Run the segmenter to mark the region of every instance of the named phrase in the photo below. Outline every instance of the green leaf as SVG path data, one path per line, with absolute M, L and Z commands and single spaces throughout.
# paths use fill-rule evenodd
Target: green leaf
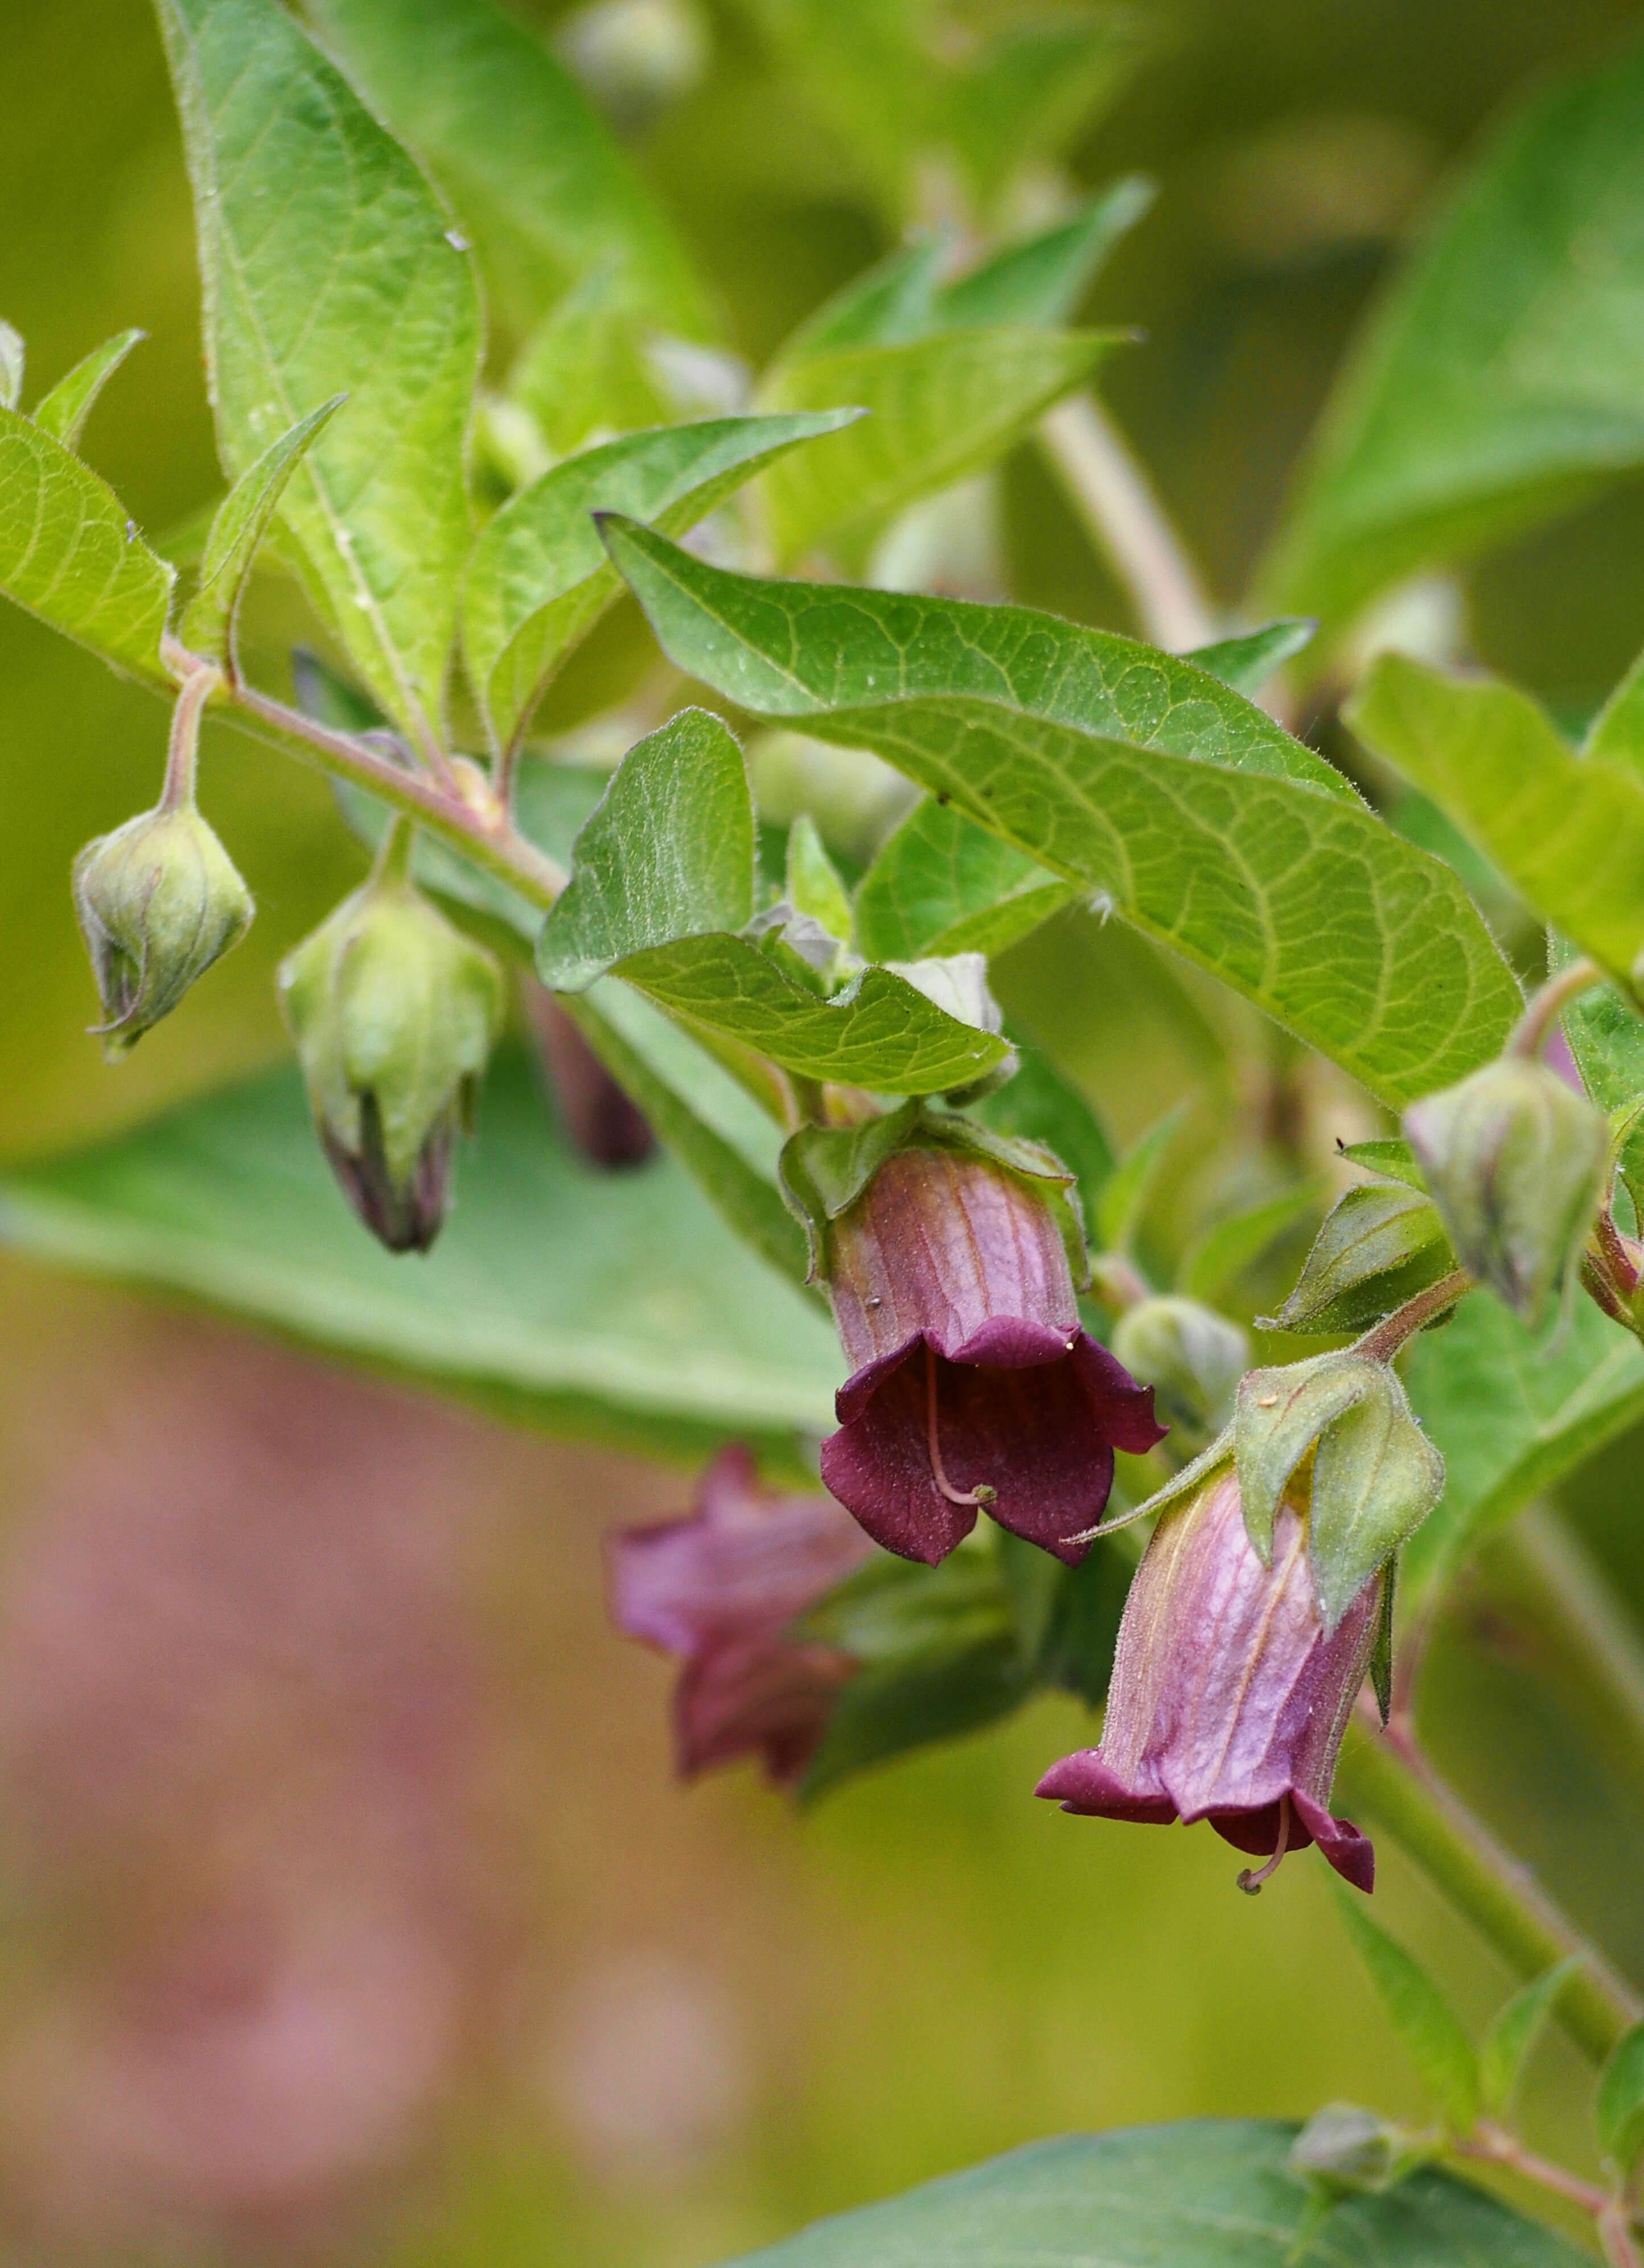
M 590 515 L 616 510 L 682 535 L 760 469 L 800 443 L 837 431 L 854 413 L 844 412 L 716 419 L 623 437 L 556 466 L 512 499 L 494 516 L 476 542 L 463 586 L 462 630 L 467 670 L 501 744 L 516 742 L 557 667 L 622 590 Z
M 1105 1252 L 1122 1252 L 1130 1248 L 1155 1175 L 1182 1123 L 1184 1110 L 1179 1106 L 1166 1113 L 1139 1137 L 1105 1182 L 1094 1223 L 1099 1248 Z
M 994 1638 L 933 1645 L 925 1650 L 861 1670 L 844 1689 L 820 1746 L 799 1786 L 800 1800 L 807 1803 L 864 1770 L 915 1749 L 974 1732 L 1015 1711 L 1031 1690 L 1012 1630 Z
M 1058 399 L 1087 380 L 1117 335 L 997 328 L 949 332 L 898 345 L 839 348 L 816 352 L 774 366 L 761 388 L 760 407 L 775 412 L 853 405 L 872 414 L 766 475 L 763 494 L 770 534 L 779 557 L 791 562 L 826 540 L 859 549 L 877 525 L 897 510 L 997 460 Z
M 1644 1417 L 1644 1347 L 1586 1300 L 1578 1300 L 1566 1328 L 1537 1341 L 1498 1300 L 1478 1292 L 1463 1300 L 1446 1329 L 1418 1336 L 1406 1359 L 1406 1381 L 1413 1405 L 1447 1466 L 1444 1498 L 1405 1550 L 1404 1586 L 1413 1606 L 1428 1602 L 1445 1587 L 1485 1537 L 1523 1506 Z
M 1486 2113 L 1498 2117 L 1507 2110 L 1530 2052 L 1569 1976 L 1581 1965 L 1582 1955 L 1574 1955 L 1549 1969 L 1514 1994 L 1495 2019 L 1480 2049 L 1479 2062 L 1482 2102 Z
M 1600 2081 L 1596 2110 L 1600 2140 L 1606 2156 L 1625 2179 L 1630 2176 L 1644 2148 L 1644 2024 L 1639 2024 L 1623 2038 L 1606 2065 Z
M 596 270 L 609 270 L 636 314 L 688 336 L 706 336 L 713 327 L 704 291 L 677 236 L 576 82 L 542 44 L 490 0 L 311 0 L 310 12 L 383 115 L 421 156 L 445 188 L 480 247 L 490 295 L 515 335 L 527 333 L 568 289 Z
M 1286 2157 L 1298 2130 L 1293 2122 L 1203 2119 L 1038 2143 L 881 2203 L 822 2221 L 791 2240 L 743 2258 L 737 2268 L 1443 2268 L 1488 2262 L 1490 2268 L 1584 2268 L 1588 2255 L 1477 2189 L 1434 2169 L 1422 2168 L 1390 2192 L 1341 2202 L 1320 2226 L 1309 2189 L 1287 2170 Z
M 949 244 L 940 232 L 931 232 L 915 237 L 851 280 L 814 310 L 786 338 L 773 359 L 776 366 L 799 364 L 814 356 L 839 350 L 908 343 L 944 328 L 937 311 L 943 298 L 940 279 Z
M 1139 18 L 1116 10 L 1110 12 L 1073 13 L 1003 23 L 960 65 L 943 107 L 942 124 L 983 205 L 992 203 L 1026 167 L 1056 158 L 1117 97 L 1142 59 L 1148 43 Z
M 1437 1211 L 1425 1193 L 1395 1182 L 1381 1182 L 1345 1190 L 1322 1225 L 1296 1285 L 1272 1322 L 1276 1329 L 1323 1336 L 1361 1331 L 1452 1270 L 1456 1263 Z
M 1254 631 L 1203 646 L 1183 657 L 1235 690 L 1254 700 L 1279 668 L 1311 643 L 1317 625 L 1309 618 L 1291 617 L 1278 620 Z
M 350 411 L 324 434 L 293 476 L 278 509 L 306 564 L 315 596 L 379 704 L 422 747 L 439 737 L 461 571 L 470 537 L 462 452 L 481 350 L 480 309 L 472 267 L 429 184 L 276 0 L 158 0 L 193 180 L 205 302 L 205 344 L 219 452 L 231 478 L 245 475 L 276 438 L 341 392 L 350 395 Z
M 38 403 L 33 414 L 34 424 L 71 450 L 76 449 L 85 423 L 103 388 L 135 346 L 146 337 L 145 332 L 134 328 L 121 332 L 72 368 Z
M 650 334 L 622 294 L 621 277 L 601 269 L 586 276 L 556 305 L 526 339 L 509 374 L 509 398 L 530 412 L 553 454 L 563 457 L 580 448 L 595 431 L 608 436 L 667 423 L 676 411 L 650 354 Z
M 851 927 L 851 902 L 843 881 L 825 848 L 812 817 L 802 812 L 790 827 L 785 852 L 785 898 L 799 914 L 815 921 L 826 933 L 842 943 L 849 941 Z
M 1068 884 L 1048 873 L 1023 851 L 975 825 L 947 803 L 928 797 L 914 806 L 882 844 L 859 886 L 855 903 L 855 943 L 866 958 L 900 960 L 964 952 L 1000 953 L 1071 902 L 1075 894 Z
M 1357 1949 L 1406 2050 L 1452 2131 L 1466 2134 L 1477 2120 L 1479 2104 L 1479 2063 L 1470 2039 L 1434 1983 L 1412 1956 L 1364 1911 L 1361 1904 L 1341 1893 L 1336 1901 Z
M 1117 242 L 1150 209 L 1156 193 L 1154 184 L 1140 175 L 1124 176 L 1090 199 L 1079 211 L 1056 225 L 1008 243 L 933 297 L 931 306 L 933 321 L 944 329 L 1004 326 L 1060 327 L 1073 320 L 1090 284 Z
M 0 408 L 0 593 L 122 671 L 160 689 L 170 686 L 159 652 L 169 611 L 173 571 L 149 550 L 114 492 L 62 444 L 13 409 Z
M 1438 805 L 1535 909 L 1623 981 L 1644 945 L 1644 778 L 1575 756 L 1531 698 L 1503 683 L 1448 678 L 1400 654 L 1382 654 L 1343 714 L 1356 734 Z
M 729 1439 L 748 1439 L 793 1463 L 793 1439 L 827 1430 L 840 1364 L 830 1326 L 808 1300 L 739 1245 L 677 1166 L 665 1160 L 616 1174 L 586 1165 L 558 1139 L 523 1056 L 504 1049 L 482 1096 L 478 1135 L 460 1160 L 457 1202 L 435 1253 L 408 1265 L 349 1229 L 347 1213 L 313 1137 L 299 1078 L 287 1067 L 190 1105 L 134 1133 L 0 1180 L 0 1237 L 45 1261 L 187 1294 L 326 1349 L 413 1376 L 558 1431 L 691 1458 Z
M 714 570 L 631 522 L 605 521 L 607 542 L 673 660 L 756 715 L 800 722 L 815 737 L 868 747 L 1064 879 L 1104 893 L 1123 917 L 1229 983 L 1397 1106 L 1463 1074 L 1499 1050 L 1522 1005 L 1518 986 L 1467 895 L 1449 868 L 1394 836 L 1331 770 L 1245 700 L 1191 665 L 1125 639 L 1022 609 L 815 585 L 768 583 Z
M 1318 1204 L 1321 1196 L 1320 1183 L 1307 1181 L 1213 1224 L 1183 1256 L 1177 1287 L 1186 1296 L 1212 1303 L 1261 1258 L 1265 1252 Z
M 1097 1543 L 1078 1567 L 1062 1571 L 1058 1578 L 1048 1623 L 1036 1667 L 1036 1683 L 1068 1691 L 1094 1709 L 1106 1703 L 1119 1627 L 1135 1566 L 1119 1543 Z
M 629 750 L 595 812 L 576 840 L 573 877 L 543 924 L 536 957 L 542 981 L 557 990 L 578 991 L 632 954 L 713 932 L 737 932 L 754 912 L 754 817 L 741 750 L 722 721 L 705 711 L 689 709 Z
M 1544 93 L 1492 140 L 1428 230 L 1426 241 L 1365 331 L 1323 418 L 1311 467 L 1263 579 L 1270 597 L 1340 622 L 1381 589 L 1423 566 L 1462 559 L 1558 513 L 1589 490 L 1644 461 L 1644 244 L 1635 225 L 1644 192 L 1644 52 Z
M 196 592 L 182 618 L 180 638 L 192 652 L 218 661 L 231 655 L 239 605 L 260 546 L 291 475 L 347 397 L 340 394 L 321 406 L 278 439 L 234 485 L 216 514 L 206 541 Z
M 1640 655 L 1593 719 L 1583 744 L 1582 754 L 1589 759 L 1603 762 L 1644 778 L 1644 655 Z
M 1621 990 L 1609 985 L 1594 987 L 1567 1005 L 1561 1017 L 1564 1034 L 1589 1097 L 1613 1121 L 1632 1112 L 1644 1097 L 1644 1020 Z M 1618 1161 L 1640 1221 L 1644 1223 L 1644 1123 L 1635 1122 L 1621 1138 Z M 1576 957 L 1574 947 L 1557 939 L 1551 968 L 1554 971 Z

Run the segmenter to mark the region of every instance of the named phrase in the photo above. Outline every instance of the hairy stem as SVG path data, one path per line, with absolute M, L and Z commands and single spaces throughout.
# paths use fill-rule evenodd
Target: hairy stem
M 1416 1295 L 1369 1331 L 1357 1344 L 1355 1351 L 1374 1361 L 1390 1362 L 1411 1336 L 1455 1305 L 1472 1288 L 1472 1279 L 1459 1269 Z
M 1532 995 L 1519 1022 L 1508 1042 L 1507 1054 L 1533 1059 L 1538 1057 L 1553 1025 L 1566 1005 L 1587 990 L 1605 981 L 1605 972 L 1590 960 L 1581 958 L 1554 975 Z
M 355 736 L 333 730 L 247 685 L 234 688 L 225 707 L 231 718 L 249 720 L 275 735 L 288 752 L 303 755 L 328 772 L 365 790 L 418 824 L 545 912 L 565 887 L 567 877 L 558 865 L 520 836 L 504 817 L 495 817 L 424 777 L 404 770 Z
M 1093 400 L 1082 395 L 1061 402 L 1043 416 L 1038 429 L 1043 444 L 1087 530 L 1132 596 L 1146 638 L 1168 652 L 1183 652 L 1213 642 L 1220 630 L 1196 572 L 1145 475 L 1117 430 Z
M 1560 2166 L 1529 2150 L 1515 2136 L 1493 2121 L 1480 2119 L 1471 2133 L 1451 2145 L 1460 2156 L 1509 2169 L 1598 2220 L 1611 2213 L 1616 2202 L 1609 2192 L 1583 2180 Z
M 182 677 L 173 709 L 166 770 L 159 808 L 170 813 L 191 804 L 194 799 L 200 723 L 205 705 L 224 683 L 220 670 L 212 663 L 196 659 Z
M 1571 2038 L 1596 2064 L 1602 2064 L 1644 2011 L 1644 2003 L 1544 1893 L 1528 1868 L 1511 1856 L 1432 1771 L 1406 1730 L 1397 1720 L 1380 1734 L 1361 1721 L 1352 1728 L 1342 1753 L 1338 1783 L 1343 1800 L 1377 1823 L 1470 1920 L 1520 1978 L 1528 1981 L 1574 1953 L 1582 1958 L 1559 1993 L 1554 2012 Z

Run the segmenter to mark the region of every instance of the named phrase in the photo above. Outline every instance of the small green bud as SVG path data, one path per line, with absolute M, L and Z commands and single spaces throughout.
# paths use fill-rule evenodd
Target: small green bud
M 1369 2110 L 1336 2102 L 1317 2112 L 1294 2139 L 1287 2161 L 1290 2171 L 1332 2198 L 1384 2191 L 1435 2153 L 1434 2142 Z
M 1461 1264 L 1533 1329 L 1544 1325 L 1572 1290 L 1603 1192 L 1610 1148 L 1604 1117 L 1543 1063 L 1508 1055 L 1449 1088 L 1421 1099 L 1404 1114 L 1404 1129 Z
M 1129 1372 L 1154 1388 L 1156 1413 L 1171 1428 L 1171 1445 L 1191 1456 L 1205 1447 L 1228 1421 L 1239 1381 L 1249 1361 L 1249 1341 L 1241 1327 L 1194 1300 L 1174 1296 L 1145 1298 L 1121 1314 L 1111 1336 L 1112 1352 Z
M 470 1118 L 476 1086 L 503 1018 L 502 975 L 491 954 L 462 935 L 399 873 L 373 876 L 285 959 L 279 972 L 280 999 L 301 1062 L 319 1133 L 340 1183 L 360 1217 L 391 1250 L 428 1249 L 444 1219 L 454 1138 Z
M 255 910 L 249 892 L 214 831 L 191 804 L 143 814 L 85 846 L 75 861 L 72 885 L 77 917 L 92 961 L 106 1020 L 99 1027 L 110 1062 L 125 1056 L 141 1035 L 171 1011 L 197 978 L 244 935 Z

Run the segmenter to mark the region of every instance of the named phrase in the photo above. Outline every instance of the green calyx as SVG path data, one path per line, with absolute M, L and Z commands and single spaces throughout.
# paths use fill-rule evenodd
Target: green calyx
M 464 1112 L 501 1025 L 504 1005 L 503 976 L 491 954 L 463 935 L 390 864 L 344 902 L 282 963 L 278 981 L 282 1005 L 300 1059 L 315 1117 L 334 1152 L 365 1163 L 393 1198 L 408 1191 L 429 1144 L 448 1133 L 453 1115 Z
M 781 1153 L 778 1175 L 785 1200 L 807 1233 L 813 1283 L 825 1274 L 828 1228 L 862 1197 L 879 1169 L 899 1151 L 921 1148 L 969 1158 L 990 1165 L 1022 1182 L 1051 1209 L 1060 1233 L 1075 1288 L 1083 1291 L 1089 1282 L 1089 1263 L 1075 1176 L 1048 1147 L 1034 1140 L 996 1133 L 967 1116 L 913 1098 L 895 1109 L 851 1127 L 805 1126 L 789 1138 Z
M 251 895 L 214 831 L 190 802 L 140 814 L 84 847 L 74 863 L 72 884 L 77 915 L 92 961 L 106 1020 L 98 1028 L 110 1062 L 120 1059 L 177 1004 L 197 978 L 244 935 L 254 915 Z
M 1507 1056 L 1449 1088 L 1424 1098 L 1405 1112 L 1404 1130 L 1461 1265 L 1533 1329 L 1544 1327 L 1571 1296 L 1603 1189 L 1610 1153 L 1609 1130 L 1602 1115 L 1543 1063 Z

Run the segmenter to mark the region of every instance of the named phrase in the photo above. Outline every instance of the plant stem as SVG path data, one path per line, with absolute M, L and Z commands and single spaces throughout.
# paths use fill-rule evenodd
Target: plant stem
M 1610 2192 L 1583 2180 L 1560 2166 L 1529 2150 L 1512 2133 L 1493 2122 L 1481 2118 L 1470 2134 L 1451 2145 L 1458 2155 L 1509 2169 L 1597 2219 L 1609 2212 L 1615 2202 Z
M 1356 1344 L 1354 1351 L 1373 1360 L 1388 1363 L 1413 1335 L 1460 1300 L 1472 1287 L 1472 1279 L 1459 1269 L 1416 1295 L 1365 1335 Z
M 1605 981 L 1605 972 L 1589 959 L 1578 960 L 1550 978 L 1531 997 L 1520 1020 L 1509 1040 L 1505 1053 L 1532 1059 L 1538 1058 L 1553 1024 L 1567 1005 L 1583 992 Z
M 332 775 L 349 781 L 406 815 L 545 912 L 552 907 L 568 880 L 564 870 L 524 838 L 505 820 L 493 821 L 459 794 L 449 792 L 427 778 L 404 770 L 357 738 L 326 726 L 249 686 L 233 688 L 225 705 L 230 717 L 251 718 L 276 735 L 281 745 L 297 742 L 296 750 Z
M 1116 428 L 1093 400 L 1082 395 L 1061 402 L 1043 416 L 1038 430 L 1047 453 L 1089 534 L 1130 593 L 1146 637 L 1167 652 L 1183 652 L 1213 642 L 1220 634 L 1215 617 L 1195 571 L 1143 472 Z
M 214 664 L 196 660 L 181 679 L 173 713 L 166 770 L 159 807 L 171 813 L 188 806 L 194 799 L 200 722 L 206 703 L 223 684 L 222 674 Z
M 1433 1771 L 1397 1719 L 1380 1734 L 1360 1722 L 1350 1731 L 1338 1772 L 1344 1799 L 1376 1822 L 1474 1925 L 1520 1978 L 1529 1981 L 1574 1953 L 1583 1959 L 1558 1997 L 1555 2012 L 1570 2036 L 1595 2063 L 1602 2064 L 1644 2011 L 1644 2004 L 1546 1896 L 1527 1868 L 1506 1852 Z

